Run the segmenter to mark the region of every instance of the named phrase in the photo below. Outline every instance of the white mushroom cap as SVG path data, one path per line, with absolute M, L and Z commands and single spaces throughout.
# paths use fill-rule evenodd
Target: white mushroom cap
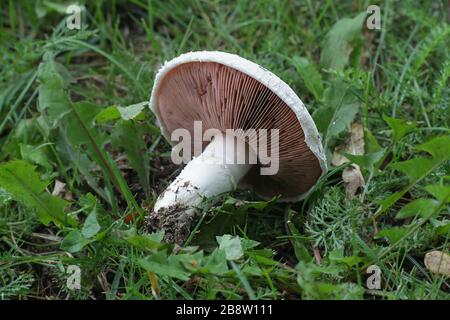
M 232 117 L 242 118 L 246 115 L 238 114 L 237 110 L 230 110 L 229 115 L 220 108 L 234 108 L 225 106 L 222 100 L 226 93 L 222 93 L 220 98 L 217 94 L 207 92 L 215 89 L 211 73 L 227 73 L 215 81 L 231 85 L 237 85 L 231 82 L 239 76 L 239 86 L 231 91 L 236 95 L 247 95 L 245 86 L 249 86 L 250 94 L 260 94 L 257 99 L 261 99 L 261 89 L 268 88 L 270 93 L 263 93 L 268 100 L 263 102 L 257 111 L 267 113 L 267 120 L 277 123 L 297 121 L 285 125 L 288 132 L 283 137 L 283 127 L 280 136 L 280 173 L 273 176 L 261 176 L 251 169 L 243 184 L 252 186 L 258 194 L 266 198 L 281 194 L 283 201 L 297 201 L 302 199 L 326 171 L 326 161 L 319 134 L 313 120 L 301 100 L 287 84 L 267 69 L 234 54 L 215 51 L 188 52 L 165 63 L 156 75 L 150 101 L 151 109 L 158 119 L 163 134 L 169 142 L 172 130 L 182 127 L 192 131 L 194 120 L 205 122 L 204 129 L 214 127 L 224 131 L 224 125 L 234 129 L 249 129 L 235 127 L 240 125 Z M 202 105 L 202 98 L 209 95 L 208 105 Z M 211 102 L 221 101 L 221 106 L 210 106 Z M 283 119 L 275 119 L 281 111 Z M 216 114 L 218 119 L 211 119 Z M 290 147 L 283 147 L 282 142 Z M 288 159 L 283 161 L 283 154 Z M 270 130 L 276 127 L 265 127 Z M 275 112 L 272 108 L 277 108 Z

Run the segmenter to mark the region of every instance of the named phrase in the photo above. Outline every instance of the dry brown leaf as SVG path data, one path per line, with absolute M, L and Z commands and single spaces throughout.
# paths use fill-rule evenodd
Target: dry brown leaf
M 364 140 L 364 129 L 362 125 L 358 123 L 352 123 L 350 130 L 350 134 L 344 145 L 342 145 L 336 148 L 333 154 L 331 162 L 333 166 L 339 166 L 346 163 L 350 161 L 344 156 L 340 153 L 347 153 L 357 155 L 364 155 L 364 149 L 365 145 Z
M 340 153 L 347 153 L 357 155 L 364 155 L 364 129 L 362 125 L 358 123 L 352 123 L 350 130 L 350 134 L 345 144 L 336 148 L 333 154 L 331 163 L 335 166 L 339 166 L 350 161 Z M 344 169 L 342 175 L 343 180 L 345 184 L 346 197 L 349 199 L 353 198 L 359 189 L 365 185 L 365 181 L 359 166 L 355 164 Z
M 342 174 L 342 177 L 345 184 L 346 197 L 349 199 L 353 198 L 357 192 L 359 188 L 364 186 L 365 182 L 359 166 L 358 166 L 354 164 L 352 166 L 345 168 Z
M 66 192 L 65 188 L 66 184 L 58 180 L 55 180 L 54 188 L 52 194 L 54 196 L 58 196 Z
M 54 188 L 52 192 L 53 197 L 54 196 L 57 196 L 64 199 L 68 201 L 72 201 L 73 200 L 72 193 L 66 189 L 66 184 L 58 180 L 55 180 Z
M 424 261 L 424 263 L 427 269 L 433 273 L 441 274 L 443 275 L 450 276 L 450 255 L 440 251 L 435 250 L 435 251 L 428 252 L 425 256 Z

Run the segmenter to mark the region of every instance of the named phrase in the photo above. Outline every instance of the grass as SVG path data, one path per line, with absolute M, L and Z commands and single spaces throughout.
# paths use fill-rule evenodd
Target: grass
M 450 288 L 448 277 L 430 272 L 424 265 L 424 255 L 433 249 L 449 253 L 450 154 L 448 78 L 450 74 L 448 9 L 446 1 L 376 1 L 381 9 L 381 31 L 361 27 L 368 1 L 172 1 L 85 1 L 82 30 L 67 30 L 65 23 L 65 5 L 55 1 L 22 1 L 6 1 L 1 10 L 0 43 L 0 282 L 1 299 L 439 299 L 448 299 Z M 341 174 L 349 164 L 332 167 L 305 201 L 291 204 L 260 200 L 252 192 L 241 191 L 214 198 L 212 208 L 205 212 L 185 246 L 179 248 L 162 242 L 162 233 L 144 234 L 141 222 L 158 195 L 180 170 L 170 162 L 168 143 L 162 138 L 150 111 L 138 102 L 148 101 L 155 73 L 164 61 L 191 50 L 221 50 L 235 53 L 256 62 L 280 76 L 299 94 L 321 131 L 329 162 L 336 147 L 346 142 L 352 122 L 364 126 L 365 154 L 348 158 L 360 166 L 366 183 L 350 201 Z M 381 269 L 381 290 L 368 289 L 366 268 L 373 264 Z M 81 290 L 68 289 L 69 265 L 81 267 Z M 120 111 L 131 114 L 131 120 L 122 119 Z

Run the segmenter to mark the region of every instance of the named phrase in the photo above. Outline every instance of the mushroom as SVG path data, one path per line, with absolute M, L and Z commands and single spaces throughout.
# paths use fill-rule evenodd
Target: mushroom
M 145 220 L 149 230 L 164 229 L 166 241 L 180 244 L 185 241 L 198 215 L 198 207 L 204 200 L 238 188 L 250 188 L 265 200 L 280 195 L 280 201 L 298 201 L 304 198 L 326 170 L 325 156 L 317 129 L 304 104 L 289 86 L 274 74 L 258 65 L 234 54 L 215 51 L 188 52 L 164 64 L 156 75 L 150 101 L 150 106 L 158 121 L 165 138 L 173 144 L 171 137 L 179 128 L 195 137 L 199 122 L 202 132 L 214 131 L 199 147 L 194 141 L 190 142 L 197 151 L 178 176 L 158 198 L 151 213 Z M 264 130 L 278 133 L 279 140 L 274 139 L 256 149 L 252 143 L 259 138 L 258 133 Z M 273 174 L 262 174 L 262 170 L 270 165 L 278 170 Z M 269 149 L 278 151 L 278 157 L 264 158 L 263 154 L 268 154 Z M 246 135 L 253 128 L 257 133 Z M 246 161 L 237 161 L 243 154 Z M 239 132 L 230 135 L 230 129 Z M 248 160 L 257 157 L 257 163 Z M 175 146 L 172 152 L 180 152 Z

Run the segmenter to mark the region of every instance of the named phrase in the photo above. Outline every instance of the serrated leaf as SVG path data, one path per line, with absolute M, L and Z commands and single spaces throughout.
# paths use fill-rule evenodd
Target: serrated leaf
M 446 135 L 444 136 L 439 136 L 430 140 L 430 141 L 426 142 L 422 144 L 417 147 L 418 150 L 426 151 L 427 152 L 433 156 L 433 158 L 440 160 L 450 160 L 450 136 Z
M 418 150 L 425 151 L 432 155 L 434 157 L 430 158 L 421 157 L 391 164 L 390 167 L 405 173 L 411 182 L 402 190 L 397 192 L 385 199 L 377 201 L 381 206 L 377 212 L 377 216 L 384 212 L 398 200 L 416 184 L 424 178 L 440 165 L 446 161 L 450 160 L 450 136 L 439 136 L 417 147 Z
M 321 63 L 323 67 L 337 70 L 341 70 L 348 64 L 350 55 L 354 48 L 355 43 L 361 36 L 362 25 L 365 19 L 366 13 L 362 12 L 353 18 L 344 18 L 336 22 L 328 32 L 322 44 Z
M 383 199 L 377 201 L 378 204 L 380 204 L 380 207 L 379 212 L 383 212 L 384 211 L 391 206 L 396 202 L 403 196 L 404 192 L 403 191 L 399 191 L 397 192 L 396 192 Z
M 440 202 L 445 203 L 449 203 L 450 201 L 450 186 L 446 185 L 429 185 L 424 188 L 428 192 L 440 201 Z
M 416 180 L 425 175 L 436 166 L 439 162 L 434 159 L 422 158 L 416 158 L 400 162 L 393 163 L 389 166 L 392 168 L 400 171 L 407 175 L 410 180 L 412 181 Z
M 302 57 L 295 56 L 291 59 L 297 71 L 300 75 L 307 89 L 313 94 L 316 99 L 321 100 L 323 95 L 324 88 L 322 82 L 323 82 L 322 77 L 314 63 L 313 63 L 306 58 Z
M 427 218 L 432 214 L 439 204 L 436 200 L 430 199 L 421 198 L 414 200 L 403 207 L 397 214 L 396 219 L 403 219 L 414 216 L 419 215 L 422 217 Z
M 43 224 L 47 225 L 52 221 L 59 225 L 63 225 L 67 223 L 71 225 L 75 225 L 76 221 L 64 213 L 64 208 L 69 204 L 65 200 L 53 196 L 45 191 L 49 183 L 49 180 L 41 180 L 35 170 L 36 167 L 22 160 L 16 160 L 0 165 L 0 187 L 5 190 L 13 196 L 15 200 L 30 208 L 36 209 L 40 219 Z
M 392 118 L 387 116 L 383 116 L 384 121 L 387 123 L 392 130 L 392 134 L 393 142 L 397 142 L 406 135 L 413 130 L 416 126 L 414 123 L 401 119 Z

